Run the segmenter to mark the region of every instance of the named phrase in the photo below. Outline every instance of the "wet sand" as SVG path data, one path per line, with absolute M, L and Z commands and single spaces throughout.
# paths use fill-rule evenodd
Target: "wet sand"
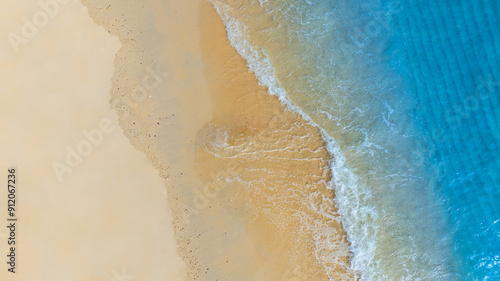
M 296 114 L 287 110 L 275 97 L 269 95 L 248 70 L 244 61 L 229 44 L 223 24 L 211 5 L 204 1 L 153 1 L 144 3 L 135 1 L 94 1 L 83 1 L 89 7 L 92 18 L 121 40 L 123 46 L 115 60 L 115 73 L 112 79 L 112 106 L 118 113 L 121 127 L 133 146 L 144 153 L 165 179 L 179 253 L 188 267 L 187 279 L 194 280 L 350 280 L 355 278 L 349 264 L 348 243 L 333 201 L 334 193 L 328 188 L 330 177 L 329 162 L 331 158 L 317 129 L 308 124 Z M 151 70 L 158 69 L 155 76 Z

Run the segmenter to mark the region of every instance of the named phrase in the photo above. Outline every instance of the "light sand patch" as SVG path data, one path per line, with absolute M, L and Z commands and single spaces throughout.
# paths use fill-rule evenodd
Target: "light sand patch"
M 90 20 L 87 9 L 78 2 L 62 4 L 59 11 L 16 55 L 4 35 L 22 28 L 22 19 L 40 11 L 37 1 L 24 2 L 1 1 L 10 8 L 2 12 L 0 86 L 0 133 L 2 141 L 0 148 L 0 165 L 2 181 L 6 185 L 7 166 L 16 166 L 18 171 L 18 224 L 17 271 L 15 275 L 7 272 L 5 236 L 0 235 L 0 280 L 46 280 L 55 281 L 82 280 L 182 280 L 184 265 L 176 253 L 170 217 L 163 181 L 141 152 L 133 150 L 119 125 L 116 115 L 109 107 L 110 79 L 114 71 L 113 59 L 121 43 Z M 83 131 L 96 132 L 102 120 L 110 120 L 109 128 L 71 171 L 63 174 L 61 183 L 52 167 L 52 162 L 58 162 L 66 166 L 67 149 L 77 149 L 77 145 L 89 141 Z M 0 191 L 0 203 L 1 235 L 5 230 L 6 208 L 6 191 L 4 187 Z

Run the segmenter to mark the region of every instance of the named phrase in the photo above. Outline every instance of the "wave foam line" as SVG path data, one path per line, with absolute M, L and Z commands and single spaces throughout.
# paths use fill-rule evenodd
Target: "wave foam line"
M 249 37 L 246 26 L 230 15 L 232 14 L 231 9 L 228 5 L 217 0 L 209 0 L 220 16 L 226 28 L 228 38 L 231 44 L 241 56 L 245 59 L 250 70 L 255 73 L 259 83 L 268 88 L 269 93 L 277 97 L 289 109 L 296 112 L 308 122 L 318 128 L 327 144 L 327 148 L 333 159 L 329 162 L 332 173 L 332 180 L 328 185 L 329 189 L 334 189 L 336 194 L 335 202 L 342 218 L 342 222 L 348 238 L 353 256 L 351 262 L 353 269 L 360 274 L 363 280 L 386 280 L 390 279 L 381 270 L 375 258 L 376 243 L 375 239 L 378 232 L 377 224 L 378 214 L 374 206 L 369 205 L 368 200 L 371 196 L 370 191 L 360 183 L 358 177 L 348 166 L 344 155 L 338 143 L 321 127 L 315 122 L 298 106 L 290 100 L 285 90 L 281 86 L 276 77 L 274 68 L 264 49 L 258 50 L 249 43 Z

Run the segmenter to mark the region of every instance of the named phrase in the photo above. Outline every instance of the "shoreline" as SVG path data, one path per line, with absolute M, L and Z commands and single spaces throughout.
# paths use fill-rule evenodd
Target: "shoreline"
M 177 3 L 173 1 L 151 2 L 153 6 L 123 3 L 115 1 L 90 5 L 91 1 L 85 1 L 95 21 L 113 34 L 119 36 L 123 46 L 115 60 L 116 71 L 113 77 L 112 104 L 120 117 L 120 124 L 135 149 L 143 151 L 165 179 L 179 253 L 188 267 L 187 278 L 191 280 L 296 280 L 327 280 L 331 278 L 354 279 L 349 263 L 348 241 L 339 216 L 333 202 L 334 194 L 327 186 L 331 178 L 329 167 L 330 156 L 319 131 L 281 103 L 257 82 L 257 78 L 248 69 L 245 61 L 229 43 L 223 23 L 213 7 L 207 2 Z M 140 70 L 145 61 L 149 68 L 160 68 L 160 83 L 144 84 L 144 80 L 151 82 L 151 70 Z M 135 11 L 138 16 L 132 19 L 127 17 L 127 12 Z

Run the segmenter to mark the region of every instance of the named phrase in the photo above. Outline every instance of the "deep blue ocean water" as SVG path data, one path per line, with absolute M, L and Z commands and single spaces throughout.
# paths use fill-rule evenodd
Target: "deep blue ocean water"
M 333 186 L 337 195 L 335 199 L 351 244 L 353 266 L 364 280 L 500 280 L 500 0 L 457 0 L 453 1 L 409 0 L 402 1 L 374 0 L 259 0 L 211 0 L 224 20 L 231 43 L 246 60 L 250 68 L 269 91 L 320 128 L 334 157 L 332 164 Z

